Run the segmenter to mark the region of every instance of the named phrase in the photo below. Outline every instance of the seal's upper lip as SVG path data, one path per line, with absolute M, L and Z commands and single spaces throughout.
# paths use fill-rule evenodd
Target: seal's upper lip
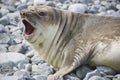
M 31 24 L 32 23 L 30 23 L 26 20 L 22 20 L 22 21 L 25 26 L 25 34 L 28 35 L 32 34 L 35 29 Z

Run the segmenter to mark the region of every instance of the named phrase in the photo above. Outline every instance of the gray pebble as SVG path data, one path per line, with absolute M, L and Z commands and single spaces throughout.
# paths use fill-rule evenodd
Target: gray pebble
M 0 17 L 7 15 L 9 12 L 10 11 L 6 8 L 1 8 L 0 11 L 1 16 Z
M 52 1 L 47 1 L 46 4 L 47 6 L 56 7 L 56 3 Z
M 116 71 L 109 67 L 105 66 L 97 66 L 96 68 L 100 71 L 101 71 L 108 75 L 115 75 L 116 73 Z
M 30 64 L 26 64 L 25 66 L 25 70 L 29 72 L 32 72 L 32 65 Z
M 26 4 L 21 4 L 17 6 L 17 10 L 20 10 L 27 9 L 28 5 Z
M 76 75 L 81 79 L 83 79 L 87 73 L 92 71 L 89 66 L 85 65 L 83 66 L 82 66 L 77 69 L 76 70 Z
M 34 0 L 34 6 L 44 5 L 46 2 L 46 0 Z
M 8 6 L 7 9 L 11 12 L 15 12 L 16 10 L 15 6 Z
M 82 80 L 78 78 L 78 77 L 70 75 L 67 75 L 63 77 L 65 78 L 63 79 L 68 80 Z
M 4 26 L 9 24 L 9 18 L 6 16 L 2 16 L 4 17 L 0 18 L 0 24 L 4 25 Z
M 37 64 L 41 63 L 41 64 L 45 62 L 39 57 L 41 56 L 35 55 L 31 58 L 31 60 L 33 64 Z
M 18 63 L 18 65 L 17 66 L 19 70 L 24 69 L 25 69 L 25 64 L 23 63 Z
M 112 80 L 120 80 L 120 74 L 118 74 L 114 76 Z
M 5 77 L 0 77 L 0 80 L 16 80 L 20 79 L 16 76 L 3 76 Z
M 73 12 L 81 13 L 85 13 L 87 10 L 87 5 L 83 4 L 72 4 L 74 5 L 70 5 L 68 9 L 69 10 Z
M 0 43 L 3 44 L 7 44 L 8 43 L 10 39 L 9 34 L 3 33 L 1 33 L 0 36 Z
M 14 74 L 14 76 L 18 76 L 20 78 L 18 79 L 30 78 L 30 75 L 27 71 L 23 70 L 19 70 L 21 71 L 16 71 Z
M 15 43 L 14 45 L 12 45 L 8 47 L 8 50 L 9 52 L 19 52 L 22 46 L 22 44 L 17 44 Z M 16 44 L 16 45 L 15 44 Z
M 25 55 L 30 58 L 32 58 L 34 56 L 35 52 L 36 51 L 30 50 L 32 51 L 28 51 Z
M 32 77 L 36 80 L 47 80 L 47 76 L 44 76 L 36 75 Z
M 6 44 L 0 44 L 0 53 L 2 53 L 7 52 L 7 49 L 8 45 Z
M 89 79 L 87 80 L 110 80 L 110 79 L 98 76 L 93 76 Z

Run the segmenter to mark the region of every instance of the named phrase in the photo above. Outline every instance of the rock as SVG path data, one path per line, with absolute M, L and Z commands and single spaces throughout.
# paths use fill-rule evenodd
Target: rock
M 26 4 L 21 4 L 17 6 L 17 10 L 20 10 L 27 9 L 28 5 Z
M 66 0 L 59 0 L 60 3 L 64 3 Z
M 3 76 L 5 77 L 0 77 L 0 80 L 16 80 L 20 79 L 16 76 Z
M 25 70 L 29 72 L 32 72 L 32 65 L 30 64 L 26 64 L 25 66 Z
M 101 12 L 105 12 L 106 11 L 106 7 L 102 6 L 101 6 L 98 11 Z
M 68 9 L 69 6 L 65 4 L 62 6 L 61 5 L 61 9 L 65 10 L 69 10 Z
M 107 13 L 109 15 L 111 15 L 116 12 L 113 10 L 108 10 Z
M 47 6 L 56 7 L 56 3 L 52 1 L 47 1 L 46 4 Z
M 89 72 L 87 74 L 83 80 L 87 80 L 93 76 L 105 76 L 106 74 L 105 73 L 100 71 L 96 69 L 96 70 Z
M 0 33 L 0 44 L 7 44 L 9 42 L 10 38 L 9 39 L 9 34 L 4 33 Z
M 0 33 L 5 33 L 6 31 L 6 30 L 4 26 L 5 25 L 0 24 Z
M 19 77 L 19 79 L 22 79 L 25 80 L 23 79 L 27 80 L 24 78 L 30 78 L 30 75 L 27 71 L 23 70 L 19 70 L 21 71 L 17 71 L 14 73 L 14 77 L 15 76 Z
M 0 17 L 7 15 L 9 12 L 9 10 L 5 8 L 1 8 L 0 11 L 1 16 Z
M 33 2 L 28 2 L 27 5 L 29 6 L 33 6 Z
M 2 0 L 0 1 L 8 6 L 11 5 L 14 5 L 14 0 Z
M 35 52 L 36 51 L 30 50 L 32 51 L 28 51 L 25 55 L 30 58 L 32 58 L 34 56 Z
M 19 63 L 18 63 L 17 67 L 19 70 L 24 69 L 25 69 L 25 63 L 21 63 L 23 62 Z
M 16 45 L 10 45 L 12 46 L 8 47 L 8 51 L 11 52 L 19 52 L 22 46 L 22 44 L 18 44 Z
M 18 19 L 19 15 L 19 12 L 13 12 L 15 13 L 10 13 L 7 15 L 9 19 L 9 21 L 11 25 L 15 25 L 16 26 L 19 21 Z
M 0 72 L 1 74 L 6 74 L 10 72 L 13 72 L 13 67 L 16 65 L 13 62 L 10 61 L 8 63 L 3 63 L 2 65 L 0 60 Z M 0 59 L 1 60 L 1 59 Z
M 116 8 L 120 10 L 120 4 L 118 4 L 117 3 Z
M 110 80 L 110 79 L 98 76 L 93 76 L 89 79 L 87 80 Z
M 68 9 L 69 10 L 73 12 L 82 13 L 82 14 L 86 12 L 87 10 L 87 5 L 83 4 L 72 4 L 74 5 L 70 5 Z
M 34 6 L 42 5 L 46 3 L 46 0 L 34 0 Z
M 80 2 L 84 4 L 93 3 L 93 0 L 80 0 Z
M 81 79 L 83 79 L 87 73 L 92 71 L 90 67 L 86 65 L 85 65 L 83 66 L 82 66 L 77 69 L 76 70 L 76 75 Z
M 27 3 L 29 1 L 27 0 L 19 0 L 23 3 Z
M 12 62 L 16 65 L 19 63 L 28 63 L 29 62 L 27 57 L 24 55 L 20 53 L 8 52 L 9 53 L 4 53 L 0 54 L 1 58 L 0 59 L 0 65 L 6 64 L 10 62 Z
M 34 55 L 31 59 L 31 60 L 33 64 L 37 64 L 41 63 L 41 64 L 46 62 L 42 60 L 39 55 Z
M 16 10 L 15 6 L 7 6 L 7 9 L 11 12 L 15 12 Z
M 45 76 L 36 75 L 32 77 L 36 80 L 47 80 L 47 77 Z
M 108 13 L 105 12 L 101 12 L 96 15 L 103 16 L 104 16 Z
M 6 16 L 2 16 L 4 17 L 0 18 L 0 24 L 4 25 L 4 26 L 9 24 L 9 18 Z
M 54 73 L 53 69 L 51 67 L 44 64 L 39 65 L 39 66 L 34 64 L 33 66 L 32 64 L 32 74 L 35 75 L 47 76 Z
M 68 80 L 80 80 L 78 77 L 70 75 L 67 75 L 63 77 L 65 78 L 63 79 Z
M 0 53 L 7 52 L 7 49 L 8 45 L 6 44 L 0 44 Z
M 20 1 L 16 1 L 14 4 L 15 8 L 16 7 L 22 3 Z
M 97 66 L 96 68 L 100 71 L 101 71 L 108 75 L 115 75 L 116 73 L 116 71 L 109 67 L 105 66 Z
M 112 80 L 120 80 L 120 74 L 118 74 L 114 76 Z

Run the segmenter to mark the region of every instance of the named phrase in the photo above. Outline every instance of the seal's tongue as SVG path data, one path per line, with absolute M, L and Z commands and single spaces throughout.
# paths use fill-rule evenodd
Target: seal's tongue
M 30 35 L 35 29 L 28 21 L 24 20 L 23 21 L 23 22 L 25 26 L 25 34 Z

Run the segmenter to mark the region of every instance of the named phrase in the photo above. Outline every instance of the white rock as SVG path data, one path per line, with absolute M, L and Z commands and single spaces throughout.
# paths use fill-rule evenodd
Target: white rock
M 3 76 L 5 77 L 0 77 L 0 80 L 16 80 L 20 79 L 16 76 Z
M 68 10 L 72 11 L 73 12 L 81 13 L 85 13 L 86 10 L 87 12 L 87 5 L 81 4 L 73 4 L 69 6 Z
M 10 53 L 4 53 L 0 54 L 0 58 L 1 56 L 0 61 L 0 65 L 5 64 L 11 62 L 15 63 L 15 65 L 16 65 L 21 62 L 24 63 L 28 63 L 29 62 L 28 58 L 24 55 L 20 53 L 8 52 Z
M 117 3 L 116 8 L 120 10 L 120 4 L 118 4 Z
M 4 44 L 3 43 L 5 44 L 9 42 L 10 38 L 9 39 L 9 34 L 3 33 L 1 33 L 0 36 L 0 43 Z
M 0 53 L 7 52 L 7 49 L 8 45 L 6 44 L 0 44 Z
M 34 6 L 41 5 L 41 4 L 45 4 L 46 2 L 46 0 L 34 0 Z
M 16 45 L 11 45 L 8 49 L 9 52 L 19 52 L 22 46 L 22 44 L 18 44 Z

